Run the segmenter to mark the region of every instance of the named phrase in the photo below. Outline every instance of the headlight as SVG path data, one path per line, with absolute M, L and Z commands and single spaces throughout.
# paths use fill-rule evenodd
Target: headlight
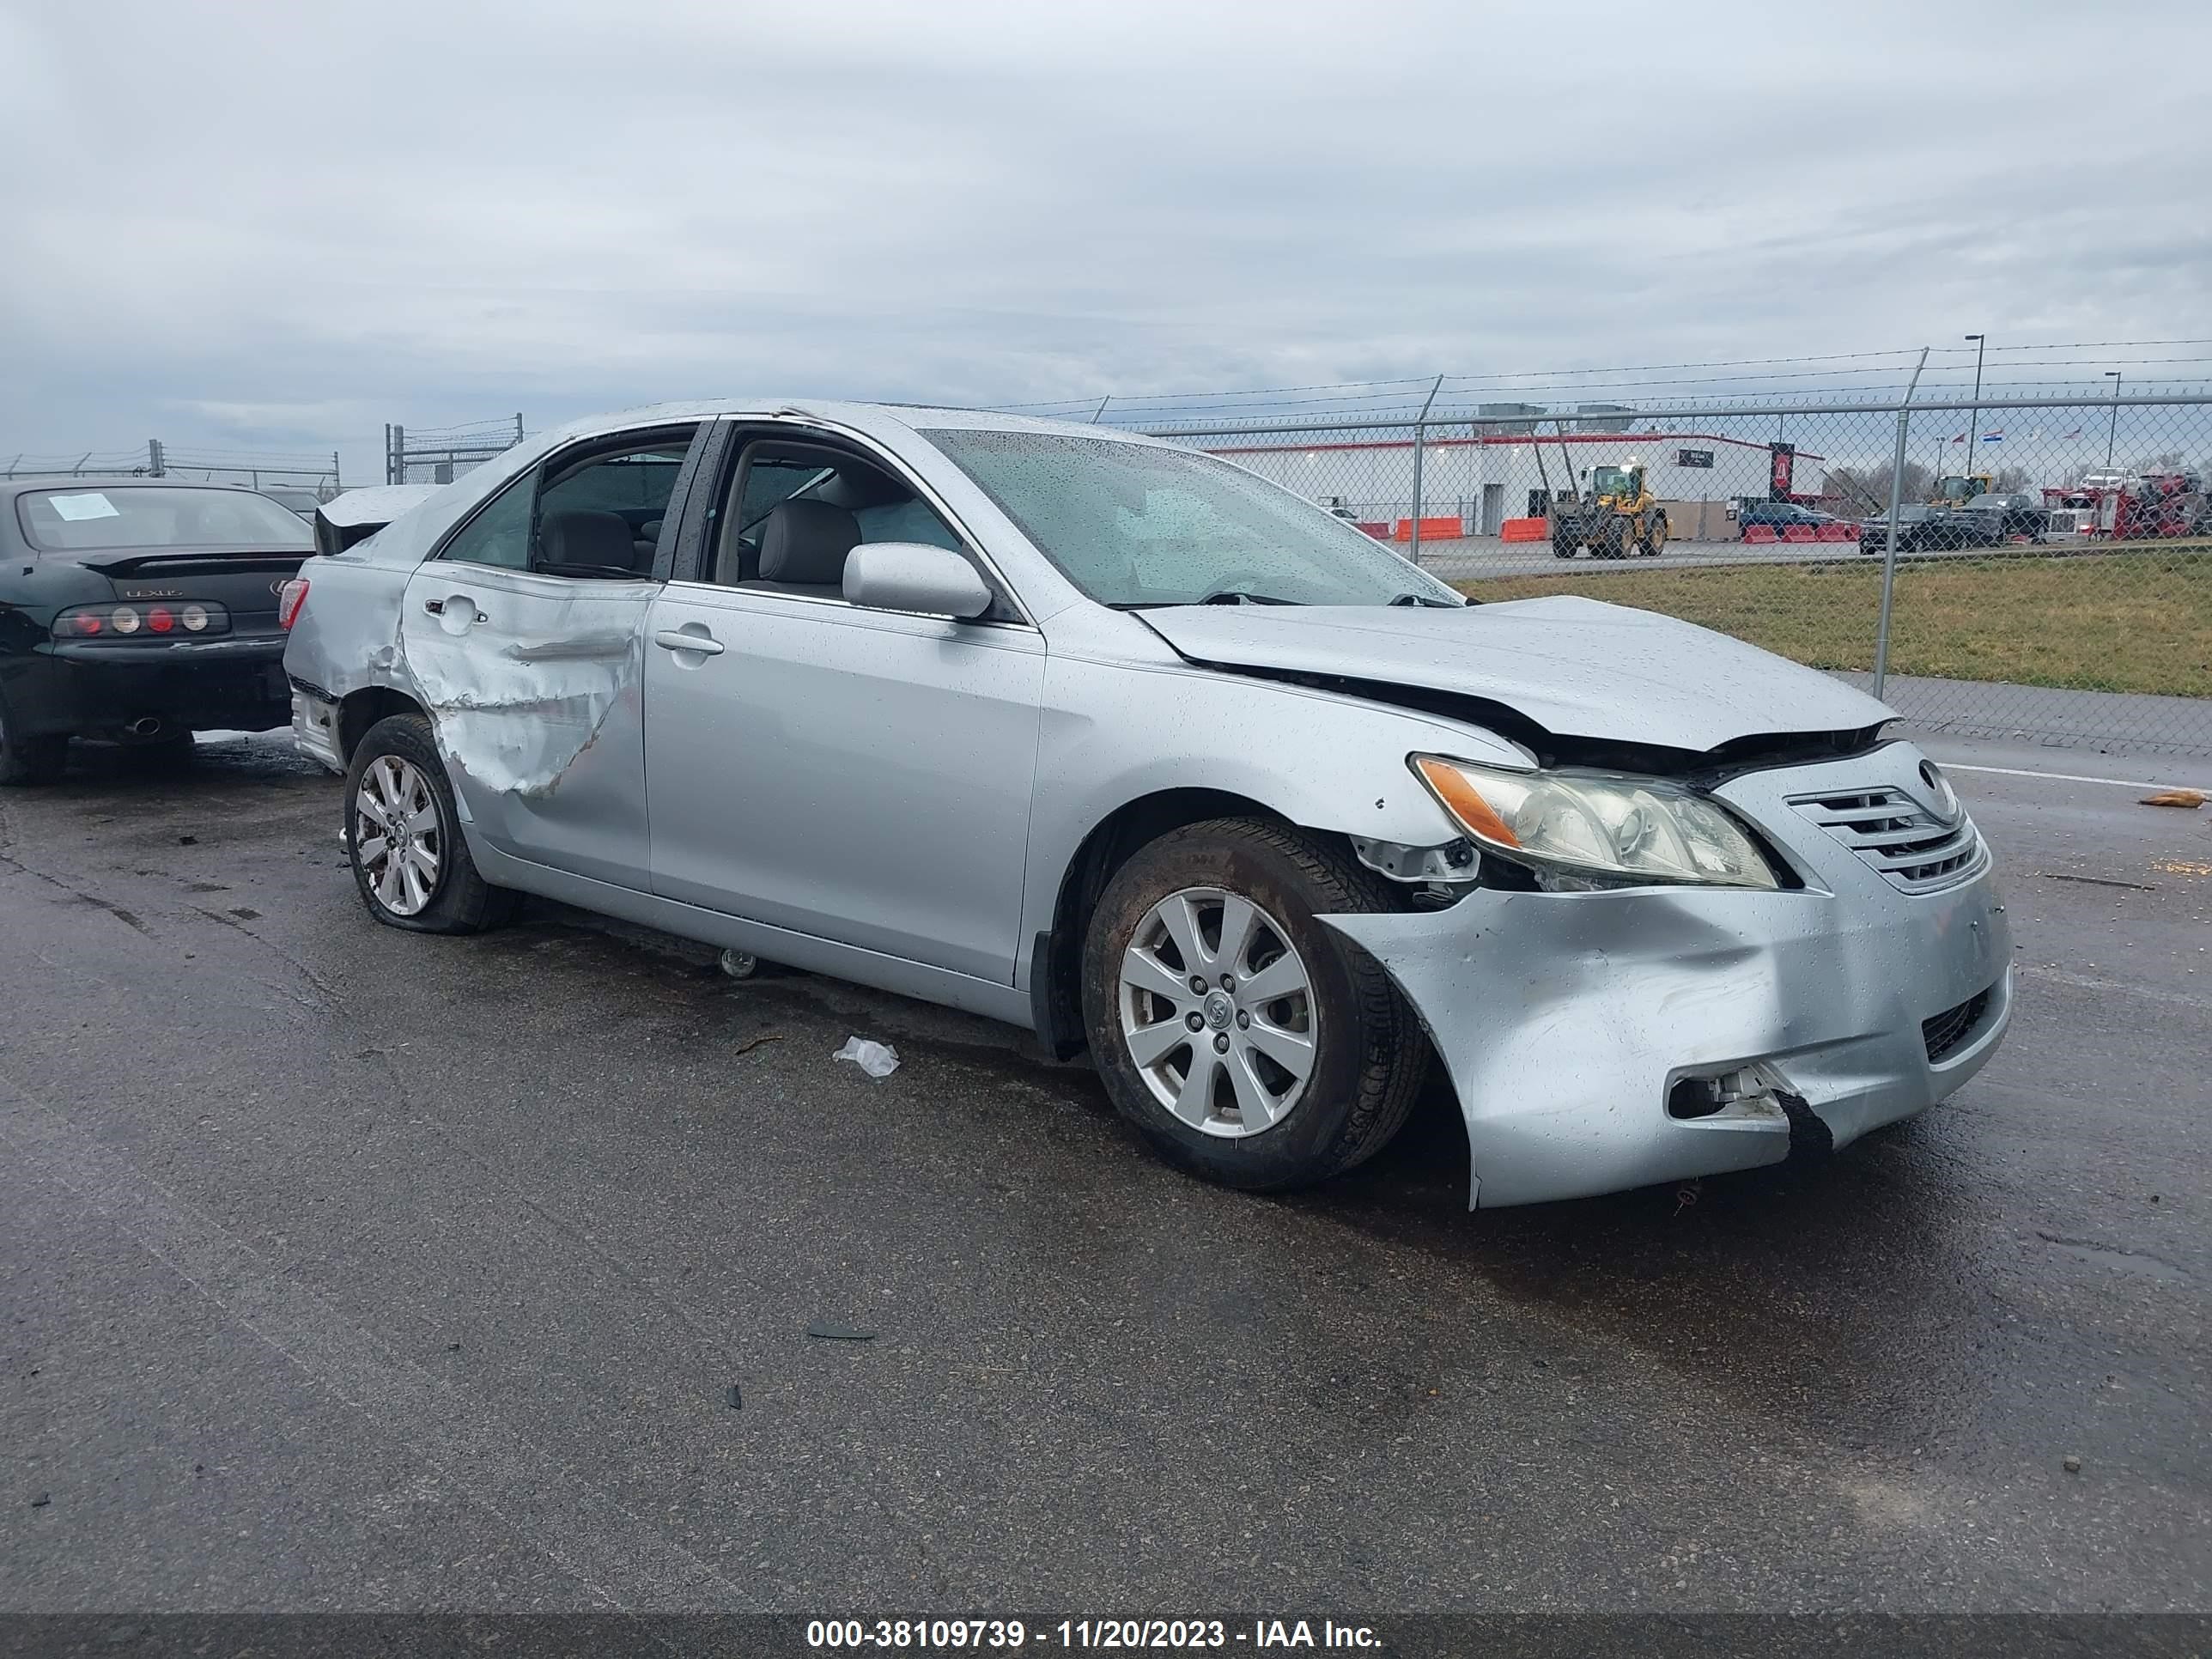
M 1516 773 L 1418 755 L 1411 763 L 1449 814 L 1482 847 L 1519 862 L 1628 879 L 1774 889 L 1780 885 L 1768 860 L 1745 830 L 1721 807 L 1678 785 L 1656 779 L 1550 772 Z

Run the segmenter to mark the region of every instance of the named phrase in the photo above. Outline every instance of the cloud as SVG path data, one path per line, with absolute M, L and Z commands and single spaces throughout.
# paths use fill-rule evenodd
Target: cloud
M 763 390 L 990 402 L 1544 366 L 1735 359 L 2007 336 L 2130 339 L 2198 331 L 2209 237 L 2191 203 L 2212 147 L 2195 114 L 2212 16 L 2185 0 L 2131 6 L 2123 100 L 2108 70 L 2083 70 L 2079 9 L 2038 1 L 1944 13 L 1882 0 L 1831 21 L 1732 0 L 1539 6 L 1098 3 L 583 4 L 298 6 L 115 1 L 0 14 L 0 139 L 20 161 L 0 185 L 10 255 L 0 266 L 0 449 L 217 440 L 345 448 L 368 467 L 383 419 L 427 426 L 523 409 L 535 426 L 608 404 Z

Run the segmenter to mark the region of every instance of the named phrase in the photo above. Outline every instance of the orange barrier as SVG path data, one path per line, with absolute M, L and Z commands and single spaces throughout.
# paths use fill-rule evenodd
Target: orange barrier
M 1507 543 L 1541 542 L 1548 538 L 1548 526 L 1545 518 L 1507 518 L 1501 525 L 1501 539 Z
M 1816 526 L 1816 540 L 1820 542 L 1853 542 L 1858 539 L 1858 526 L 1844 522 Z
M 1456 517 L 1424 517 L 1419 520 L 1419 532 L 1422 540 L 1460 538 L 1463 534 L 1462 520 Z M 1413 520 L 1401 519 L 1395 521 L 1393 540 L 1408 543 L 1412 538 Z
M 1744 527 L 1741 539 L 1747 544 L 1772 544 L 1779 539 L 1773 526 L 1770 525 L 1755 524 Z
M 1388 521 L 1353 521 L 1355 528 L 1377 540 L 1389 540 L 1391 532 L 1391 526 Z
M 1782 540 L 1786 543 L 1796 544 L 1811 543 L 1816 540 L 1816 526 L 1809 525 L 1793 525 L 1784 526 L 1782 535 Z

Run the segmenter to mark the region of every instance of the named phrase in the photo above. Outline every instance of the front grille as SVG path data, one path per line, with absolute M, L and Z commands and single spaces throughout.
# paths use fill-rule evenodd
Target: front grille
M 1961 884 L 1980 872 L 1989 861 L 1986 849 L 1971 820 L 1962 813 L 1954 823 L 1946 823 L 1900 790 L 1885 787 L 1791 799 L 1790 805 L 1847 847 L 1899 890 L 1915 894 L 1932 892 Z
M 1929 1063 L 1939 1063 L 1962 1046 L 1979 1025 L 1991 1000 L 1991 991 L 1985 990 L 1969 1000 L 1923 1022 L 1923 1042 Z

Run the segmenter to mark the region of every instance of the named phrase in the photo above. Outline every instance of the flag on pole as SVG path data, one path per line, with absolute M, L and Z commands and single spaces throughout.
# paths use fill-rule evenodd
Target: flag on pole
M 2065 439 L 2079 439 L 2082 434 L 2082 428 L 2077 427 L 2063 434 Z
M 1967 435 L 1965 432 L 1961 432 L 1954 437 L 1951 442 L 1954 445 L 1965 444 L 1967 439 Z
M 1984 443 L 2002 442 L 2004 436 L 2002 429 L 1996 429 L 1982 434 L 1981 441 Z

